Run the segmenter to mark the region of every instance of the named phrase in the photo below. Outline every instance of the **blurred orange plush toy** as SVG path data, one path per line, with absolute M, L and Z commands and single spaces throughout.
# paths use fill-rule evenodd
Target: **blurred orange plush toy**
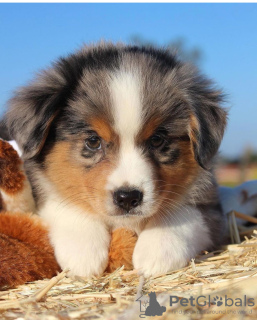
M 22 161 L 14 148 L 7 142 L 0 139 L 0 289 L 9 288 L 28 282 L 51 277 L 61 270 L 54 256 L 54 251 L 48 239 L 48 228 L 36 213 L 36 208 L 33 197 L 31 187 L 25 173 Z M 133 232 L 123 229 L 117 229 L 112 234 L 112 238 L 109 253 L 109 263 L 106 271 L 111 272 L 123 265 L 128 269 L 132 269 L 132 254 L 137 238 Z

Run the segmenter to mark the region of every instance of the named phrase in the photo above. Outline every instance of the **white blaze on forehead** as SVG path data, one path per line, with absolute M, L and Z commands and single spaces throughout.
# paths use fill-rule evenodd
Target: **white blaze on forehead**
M 110 84 L 110 91 L 112 102 L 114 120 L 115 124 L 114 125 L 117 132 L 122 140 L 132 140 L 138 132 L 140 128 L 142 119 L 142 96 L 140 76 L 139 72 L 130 70 L 131 71 L 127 71 L 123 70 L 116 73 L 112 76 Z
M 140 72 L 131 70 L 122 70 L 112 75 L 110 83 L 110 91 L 114 121 L 114 128 L 119 136 L 120 144 L 118 165 L 117 166 L 108 179 L 107 189 L 113 192 L 117 189 L 126 186 L 135 188 L 141 190 L 144 194 L 143 202 L 149 204 L 144 204 L 142 208 L 144 208 L 146 212 L 153 196 L 152 170 L 151 166 L 144 156 L 140 147 L 136 145 L 136 137 L 142 126 L 143 113 L 142 104 L 142 81 L 140 76 Z

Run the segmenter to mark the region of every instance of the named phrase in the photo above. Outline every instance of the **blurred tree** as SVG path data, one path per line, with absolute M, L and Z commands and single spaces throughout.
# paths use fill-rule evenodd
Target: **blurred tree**
M 178 54 L 178 55 L 182 60 L 191 62 L 198 65 L 200 64 L 203 58 L 203 54 L 202 50 L 197 47 L 191 48 L 192 49 L 187 48 L 186 44 L 186 40 L 183 38 L 177 38 L 177 39 L 169 41 L 168 43 L 163 46 L 169 50 L 173 53 Z M 160 47 L 157 43 L 151 40 L 148 40 L 139 35 L 132 35 L 129 42 L 134 45 L 143 46 L 147 46 L 145 47 L 151 46 Z

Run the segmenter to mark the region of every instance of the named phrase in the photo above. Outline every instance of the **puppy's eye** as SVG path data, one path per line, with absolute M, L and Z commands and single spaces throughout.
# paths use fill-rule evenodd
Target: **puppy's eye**
M 164 140 L 162 136 L 156 134 L 154 135 L 150 138 L 150 146 L 153 148 L 157 148 L 161 147 L 165 140 Z
M 101 149 L 101 139 L 97 136 L 93 136 L 89 137 L 89 138 L 85 140 L 85 144 L 87 148 L 93 151 Z

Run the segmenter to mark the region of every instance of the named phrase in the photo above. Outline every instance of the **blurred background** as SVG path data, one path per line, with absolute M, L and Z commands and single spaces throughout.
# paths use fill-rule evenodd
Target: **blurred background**
M 230 108 L 229 124 L 220 149 L 220 157 L 217 172 L 219 182 L 224 185 L 232 186 L 249 179 L 257 179 L 257 4 L 214 4 L 208 3 L 132 4 L 92 4 L 88 3 L 80 4 L 5 4 L 1 3 L 0 11 L 0 116 L 4 113 L 7 101 L 14 89 L 28 82 L 37 71 L 48 66 L 52 61 L 77 49 L 84 43 L 88 44 L 102 40 L 119 41 L 132 44 L 164 46 L 179 53 L 182 59 L 191 61 L 200 67 L 203 73 L 214 80 L 226 92 L 226 100 L 225 107 Z

